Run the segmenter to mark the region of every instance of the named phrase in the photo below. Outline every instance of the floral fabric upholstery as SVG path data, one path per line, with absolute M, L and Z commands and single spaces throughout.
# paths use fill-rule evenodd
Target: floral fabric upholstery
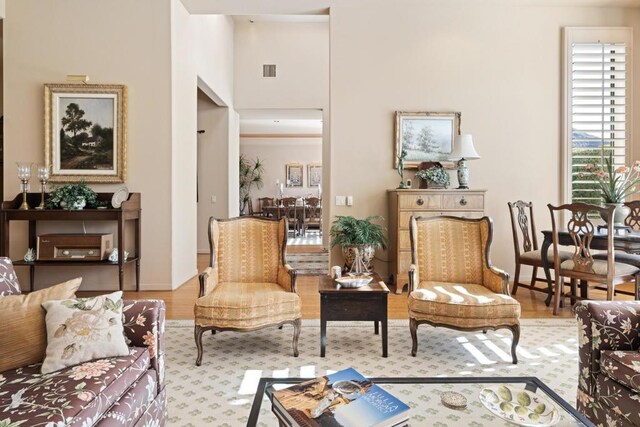
M 204 282 L 204 295 L 197 299 L 194 309 L 196 325 L 204 327 L 232 328 L 242 330 L 248 330 L 301 318 L 300 299 L 295 290 L 294 277 L 296 272 L 284 262 L 283 253 L 286 243 L 285 220 L 275 221 L 248 217 L 227 221 L 210 220 L 210 234 L 214 251 L 213 264 L 202 275 Z
M 632 351 L 603 351 L 601 354 L 601 371 L 612 379 L 627 387 L 636 393 L 640 393 L 640 352 Z
M 12 263 L 10 258 L 6 257 L 0 257 L 0 296 L 13 295 L 19 295 L 21 292 L 20 285 Z
M 598 426 L 627 426 L 640 425 L 640 394 L 626 386 L 639 383 L 634 377 L 625 377 L 637 368 L 634 357 L 640 347 L 640 301 L 586 301 L 577 303 L 574 307 L 578 322 L 579 332 L 579 378 L 577 408 Z
M 164 354 L 163 339 L 165 306 L 163 301 L 142 300 L 138 301 L 124 301 L 125 330 L 130 346 L 129 355 L 95 360 L 47 374 L 40 374 L 40 363 L 0 373 L 0 425 L 17 426 L 52 426 L 127 426 L 143 425 L 164 426 L 167 418 L 164 382 Z
M 437 323 L 445 323 L 461 327 L 489 325 L 493 326 L 518 324 L 520 314 L 520 304 L 513 298 L 507 295 L 495 293 L 482 285 L 474 284 L 431 282 L 420 282 L 417 289 L 409 294 L 409 309 L 413 317 L 419 320 L 437 317 L 441 321 Z
M 280 285 L 273 283 L 242 283 L 228 282 L 218 284 L 211 293 L 200 298 L 196 301 L 195 312 L 196 323 L 202 326 L 213 325 L 223 328 L 230 327 L 247 329 L 256 328 L 270 324 L 279 323 L 283 321 L 301 318 L 301 308 L 299 296 L 295 293 L 285 291 Z
M 519 324 L 520 304 L 509 295 L 507 274 L 489 265 L 487 258 L 487 248 L 491 239 L 491 224 L 488 218 L 478 221 L 472 221 L 454 218 L 437 218 L 412 222 L 412 254 L 415 261 L 414 288 L 409 296 L 409 314 L 411 318 L 462 328 L 476 328 L 496 326 L 511 326 Z

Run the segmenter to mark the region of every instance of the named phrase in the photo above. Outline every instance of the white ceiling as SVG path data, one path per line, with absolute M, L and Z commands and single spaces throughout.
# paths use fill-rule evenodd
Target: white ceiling
M 430 3 L 434 4 L 450 2 L 450 0 L 181 0 L 191 14 L 214 14 L 251 16 L 264 15 L 328 15 L 330 7 L 378 5 L 397 5 L 401 3 L 412 3 L 421 4 Z M 482 0 L 488 3 L 552 6 L 606 6 L 629 7 L 640 7 L 640 0 Z M 480 2 L 477 0 L 468 0 L 474 2 Z

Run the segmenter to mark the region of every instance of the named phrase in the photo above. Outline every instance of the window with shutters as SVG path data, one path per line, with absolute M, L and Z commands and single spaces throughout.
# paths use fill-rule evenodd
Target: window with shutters
M 565 89 L 565 179 L 565 198 L 567 202 L 582 202 L 600 205 L 601 201 L 600 191 L 593 177 L 585 173 L 585 164 L 595 162 L 603 164 L 604 158 L 613 153 L 614 165 L 622 165 L 627 163 L 631 139 L 632 56 L 631 51 L 632 31 L 627 28 L 565 28 L 565 50 L 566 66 Z

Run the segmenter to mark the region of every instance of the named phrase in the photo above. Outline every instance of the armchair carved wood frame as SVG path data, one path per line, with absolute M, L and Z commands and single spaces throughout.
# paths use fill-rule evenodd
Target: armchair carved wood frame
M 520 331 L 519 319 L 520 315 L 520 304 L 510 296 L 509 285 L 509 274 L 491 265 L 490 258 L 490 253 L 493 231 L 493 224 L 491 218 L 470 219 L 448 216 L 426 218 L 412 217 L 410 223 L 410 234 L 412 253 L 412 264 L 409 270 L 409 308 L 410 330 L 413 344 L 411 354 L 415 357 L 417 353 L 418 342 L 417 335 L 417 329 L 419 325 L 425 323 L 435 327 L 444 327 L 461 331 L 481 331 L 485 334 L 488 330 L 509 329 L 512 333 L 511 355 L 513 363 L 517 364 L 516 349 L 519 341 Z M 412 311 L 412 293 L 419 288 L 420 280 L 433 281 L 446 286 L 449 280 L 427 277 L 429 272 L 420 271 L 423 266 L 429 269 L 428 265 L 420 263 L 418 249 L 418 225 L 432 223 L 438 221 L 450 223 L 454 226 L 465 224 L 470 225 L 475 225 L 481 228 L 480 244 L 483 248 L 479 255 L 483 259 L 474 261 L 481 266 L 481 272 L 476 272 L 475 281 L 479 285 L 487 289 L 487 295 L 498 295 L 501 302 L 507 302 L 508 307 L 504 307 L 506 315 L 485 319 L 472 317 L 468 323 L 463 319 L 445 316 L 437 313 L 437 308 L 433 308 L 429 313 Z M 448 248 L 441 248 L 441 251 L 431 251 L 435 262 L 438 257 L 449 256 Z M 462 245 L 462 242 L 456 241 L 451 245 Z M 456 269 L 448 266 L 451 272 Z M 423 251 L 423 255 L 430 251 Z M 456 304 L 451 302 L 452 307 Z
M 277 242 L 270 242 L 280 247 L 278 255 L 270 254 L 278 258 L 277 279 L 273 281 L 285 289 L 281 291 L 297 295 L 296 282 L 298 272 L 286 263 L 286 250 L 288 230 L 288 222 L 287 218 L 277 219 L 250 217 L 243 217 L 224 220 L 217 220 L 212 217 L 209 221 L 210 265 L 204 272 L 199 275 L 199 299 L 210 294 L 215 287 L 219 285 L 218 275 L 220 264 L 218 257 L 218 249 L 217 245 L 218 237 L 217 225 L 239 221 L 252 221 L 267 224 L 278 224 L 279 229 Z M 200 366 L 203 354 L 202 336 L 205 331 L 211 330 L 213 335 L 219 332 L 231 331 L 236 332 L 250 332 L 271 327 L 277 327 L 281 330 L 284 325 L 289 324 L 294 327 L 292 344 L 294 357 L 299 357 L 298 344 L 301 327 L 301 317 L 298 298 L 297 306 L 294 316 L 281 316 L 272 322 L 262 322 L 258 325 L 229 326 L 227 321 L 223 326 L 208 319 L 204 321 L 198 319 L 198 302 L 195 308 L 195 323 L 194 334 L 197 350 L 196 366 Z

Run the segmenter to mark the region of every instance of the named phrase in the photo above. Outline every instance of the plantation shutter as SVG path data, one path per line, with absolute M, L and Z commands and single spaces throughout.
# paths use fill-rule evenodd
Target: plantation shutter
M 594 161 L 602 165 L 611 152 L 615 166 L 624 165 L 627 161 L 629 130 L 627 119 L 631 120 L 629 99 L 632 94 L 628 80 L 631 76 L 629 71 L 630 49 L 627 42 L 597 42 L 585 43 L 575 42 L 570 44 L 570 56 L 568 114 L 569 130 L 568 135 L 570 163 L 570 197 L 572 202 L 582 202 L 600 205 L 601 201 L 600 191 L 594 178 L 585 172 L 585 165 Z

